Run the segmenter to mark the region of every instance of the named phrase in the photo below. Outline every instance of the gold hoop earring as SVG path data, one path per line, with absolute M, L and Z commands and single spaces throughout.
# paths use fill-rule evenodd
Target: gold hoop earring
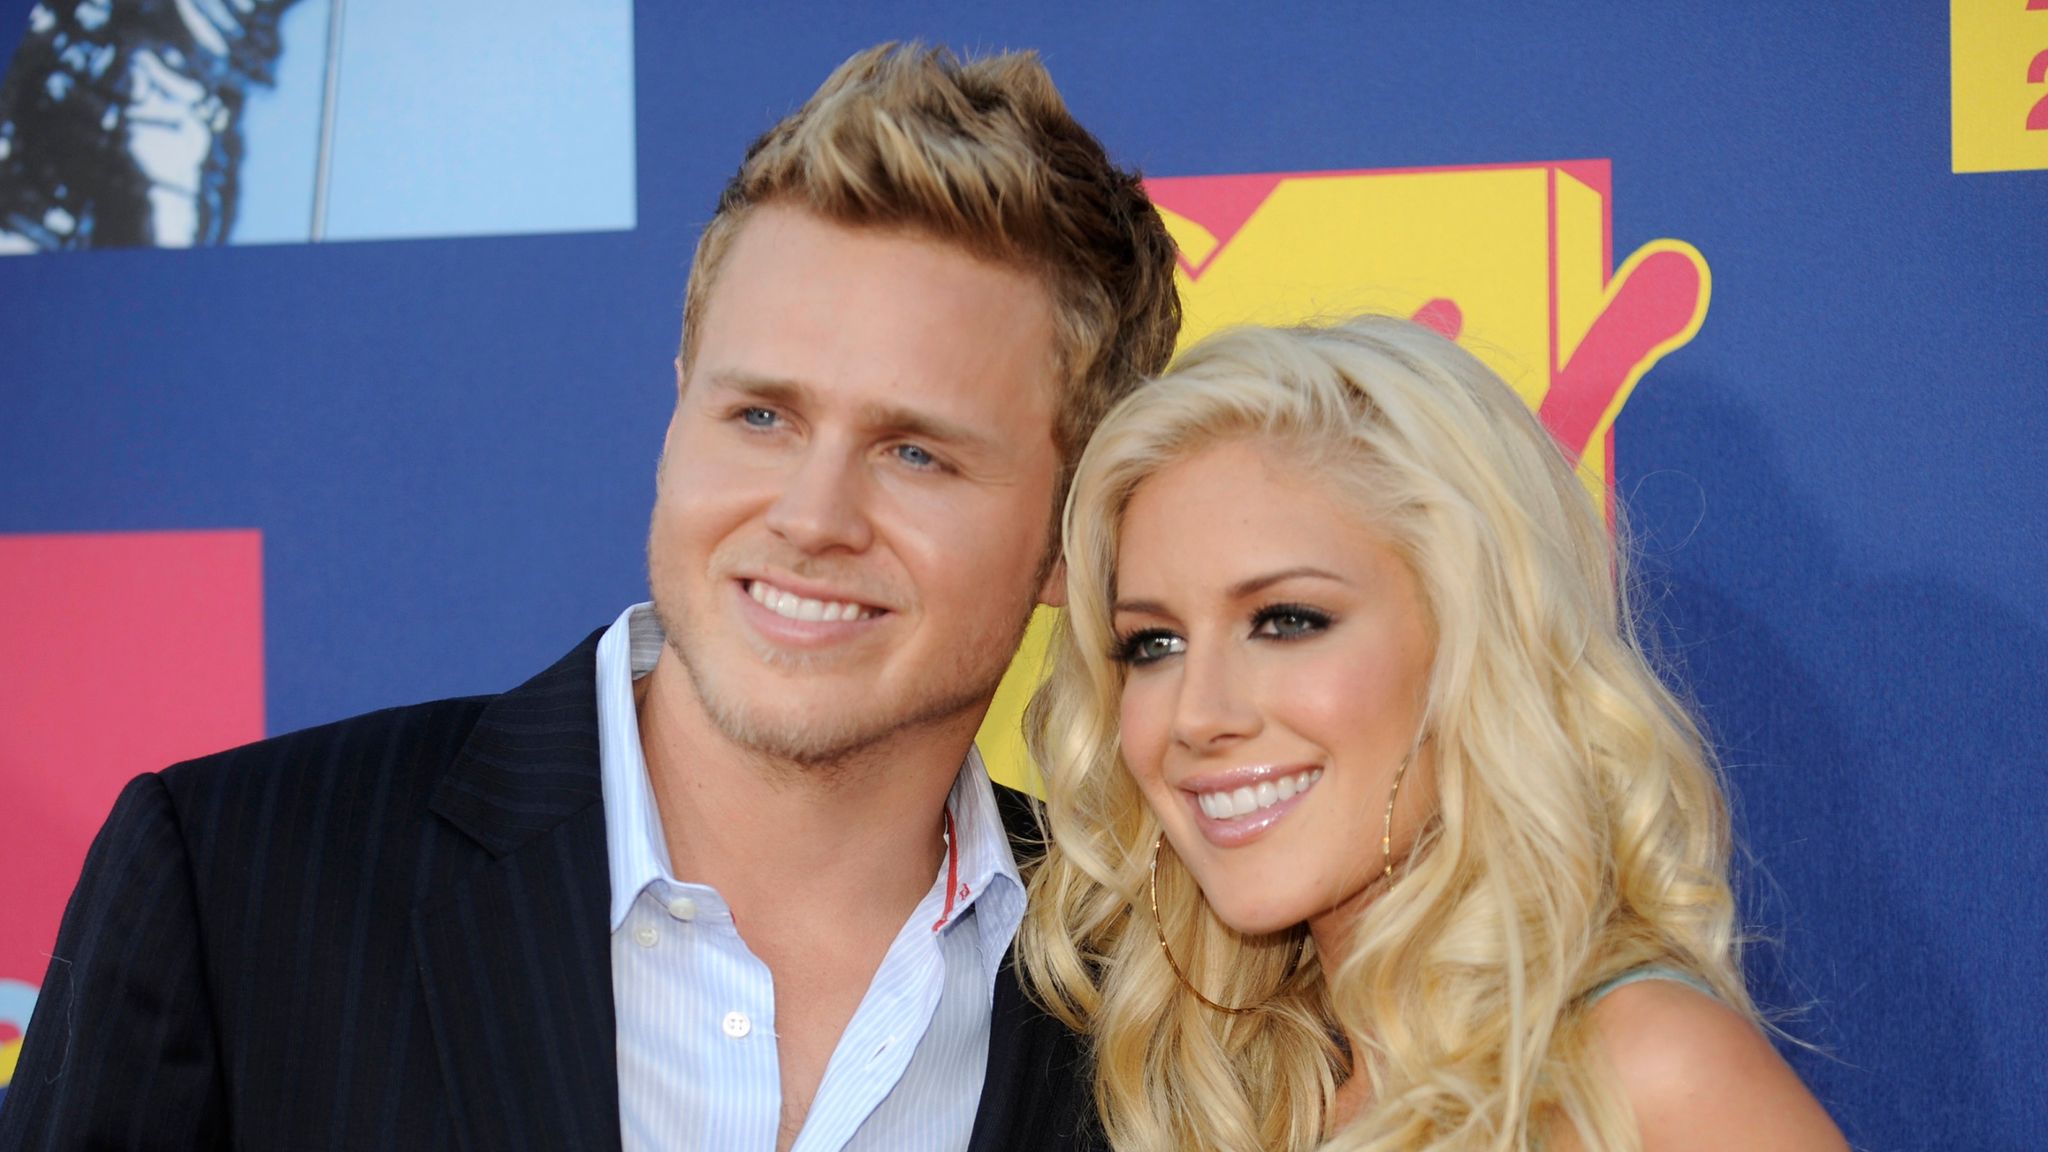
M 1398 768 L 1390 792 L 1389 800 L 1384 814 L 1382 843 L 1383 853 L 1383 877 L 1390 885 L 1394 877 L 1394 863 L 1391 852 L 1391 827 L 1398 795 L 1407 770 L 1415 758 L 1415 752 L 1411 751 Z
M 1170 968 L 1184 989 L 1209 1009 L 1232 1015 L 1245 1015 L 1255 1012 L 1264 1006 L 1265 1001 L 1246 1007 L 1231 1007 L 1210 999 L 1191 983 L 1173 955 L 1165 935 L 1163 923 L 1159 910 L 1157 891 L 1157 871 L 1160 849 L 1165 837 L 1163 829 L 1155 841 L 1149 868 L 1149 898 L 1159 945 Z

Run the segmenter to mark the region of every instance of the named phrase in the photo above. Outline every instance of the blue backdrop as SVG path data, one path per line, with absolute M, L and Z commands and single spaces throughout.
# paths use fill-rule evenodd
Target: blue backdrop
M 926 2 L 807 7 L 767 2 L 749 5 L 638 4 L 632 23 L 631 230 L 448 239 L 40 254 L 0 259 L 0 534 L 260 529 L 267 729 L 279 732 L 398 702 L 506 688 L 536 670 L 644 592 L 642 549 L 687 264 L 698 231 L 748 142 L 856 49 L 889 37 L 1041 51 L 1077 114 L 1123 159 L 1157 176 L 1479 164 L 1600 156 L 1613 162 L 1613 251 L 1682 236 L 1712 265 L 1714 294 L 1702 331 L 1651 371 L 1618 419 L 1615 480 L 1639 539 L 1649 604 L 1725 755 L 1737 803 L 1757 993 L 1811 1049 L 1788 1053 L 1860 1149 L 2048 1148 L 2048 895 L 2042 687 L 2048 670 L 2048 543 L 2042 532 L 2048 461 L 2048 170 L 1958 175 L 1950 170 L 1950 10 L 1939 4 L 1319 4 L 1265 16 L 1244 5 L 1019 4 L 971 15 Z M 0 59 L 11 56 L 33 5 L 0 1 Z M 0 691 L 36 669 L 0 669 Z

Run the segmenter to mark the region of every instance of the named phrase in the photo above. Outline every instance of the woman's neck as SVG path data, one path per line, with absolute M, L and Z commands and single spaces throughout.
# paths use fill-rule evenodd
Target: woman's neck
M 1371 1095 L 1369 1078 L 1357 1075 L 1354 1065 L 1353 1074 L 1338 1086 L 1332 1101 L 1328 1134 L 1332 1135 L 1348 1126 L 1361 1115 L 1371 1100 Z
M 1388 885 L 1385 877 L 1379 877 L 1341 903 L 1326 910 L 1310 920 L 1308 926 L 1326 981 L 1331 980 L 1350 951 L 1353 930 L 1363 910 L 1382 894 Z M 1351 1124 L 1372 1101 L 1370 1077 L 1359 1075 L 1358 1055 L 1368 1049 L 1356 1035 L 1345 1035 L 1343 1041 L 1349 1065 L 1348 1075 L 1338 1087 L 1332 1100 L 1328 1131 L 1333 1134 Z

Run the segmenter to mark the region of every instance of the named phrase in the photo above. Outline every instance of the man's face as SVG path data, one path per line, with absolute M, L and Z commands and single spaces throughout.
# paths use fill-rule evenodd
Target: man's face
M 1059 573 L 1039 579 L 1059 461 L 1052 437 L 1057 390 L 1050 300 L 1037 279 L 915 234 L 845 228 L 789 206 L 755 209 L 735 238 L 711 291 L 667 438 L 649 544 L 650 581 L 657 612 L 706 712 L 728 739 L 758 752 L 803 763 L 839 762 L 889 737 L 953 722 L 971 732 L 1012 655 L 1035 602 L 1052 596 Z

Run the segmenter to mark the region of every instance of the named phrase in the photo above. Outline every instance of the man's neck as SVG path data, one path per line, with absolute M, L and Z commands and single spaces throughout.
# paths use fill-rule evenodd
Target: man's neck
M 974 736 L 973 716 L 908 728 L 869 750 L 821 769 L 771 760 L 735 743 L 713 722 L 673 649 L 666 648 L 636 694 L 642 747 L 676 879 L 717 889 L 749 950 L 769 969 L 774 986 L 776 1047 L 781 1095 L 778 1150 L 793 1145 L 845 1027 L 864 998 L 892 942 L 935 881 L 943 858 L 944 805 Z
M 892 934 L 929 889 L 943 856 L 944 805 L 972 742 L 977 718 L 972 716 L 906 730 L 844 761 L 820 768 L 768 758 L 729 739 L 708 716 L 689 677 L 672 651 L 664 649 L 655 667 L 636 688 L 642 746 L 675 877 L 718 889 L 747 937 L 784 922 L 823 926 L 843 918 L 886 923 Z

